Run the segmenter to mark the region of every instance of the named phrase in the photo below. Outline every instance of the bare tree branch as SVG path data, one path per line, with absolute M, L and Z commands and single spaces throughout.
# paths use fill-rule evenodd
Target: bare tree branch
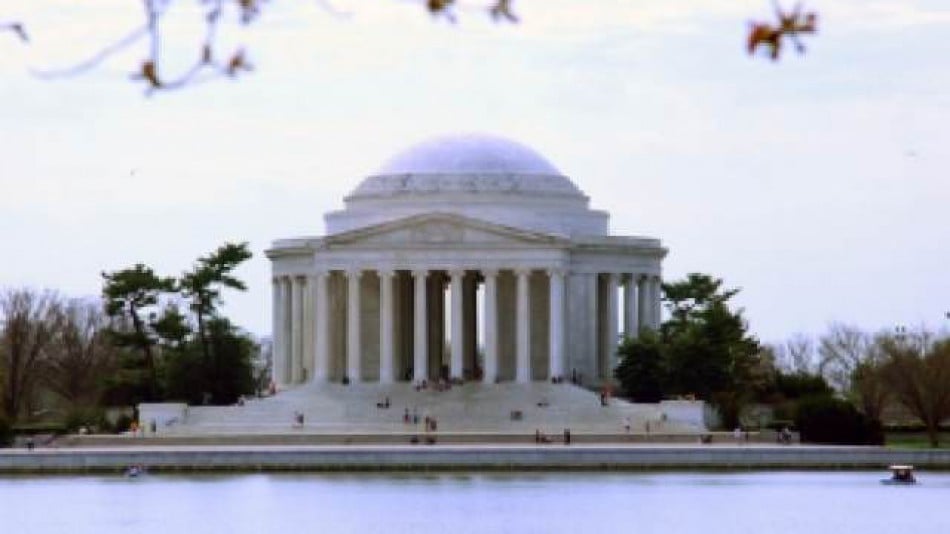
M 25 42 L 29 42 L 29 37 L 27 33 L 23 24 L 19 22 L 0 22 L 0 32 L 6 31 L 10 31 L 14 33 L 21 41 Z
M 172 5 L 178 5 L 189 0 L 142 0 L 145 23 L 86 59 L 66 68 L 46 70 L 31 70 L 33 75 L 40 78 L 60 78 L 83 73 L 97 66 L 115 54 L 132 46 L 143 38 L 147 38 L 145 57 L 130 78 L 146 83 L 146 95 L 157 91 L 178 89 L 197 82 L 224 76 L 234 77 L 243 72 L 251 70 L 247 48 L 240 46 L 224 55 L 217 53 L 217 29 L 227 6 L 237 11 L 236 23 L 247 26 L 258 19 L 267 0 L 191 0 L 201 7 L 206 25 L 204 37 L 196 44 L 198 49 L 195 62 L 180 72 L 174 73 L 167 72 L 162 52 L 166 34 L 163 28 L 163 19 Z M 750 55 L 761 46 L 768 48 L 773 59 L 779 59 L 783 40 L 789 40 L 800 53 L 806 50 L 799 36 L 817 32 L 817 15 L 813 12 L 803 12 L 801 4 L 786 12 L 773 0 L 776 20 L 772 22 L 756 22 L 751 24 L 747 45 Z M 421 7 L 434 17 L 453 23 L 458 22 L 458 13 L 483 13 L 496 23 L 519 23 L 520 19 L 513 8 L 515 0 L 400 0 Z M 350 18 L 353 12 L 340 9 L 330 0 L 314 0 L 319 7 L 332 16 L 340 18 Z M 24 41 L 29 40 L 24 27 L 20 22 L 0 23 L 0 31 L 7 30 L 14 32 Z
M 144 26 L 135 29 L 115 42 L 106 46 L 88 58 L 68 67 L 60 69 L 42 70 L 32 70 L 31 73 L 37 77 L 50 79 L 78 75 L 94 68 L 113 55 L 127 48 L 146 36 L 148 32 L 146 27 Z

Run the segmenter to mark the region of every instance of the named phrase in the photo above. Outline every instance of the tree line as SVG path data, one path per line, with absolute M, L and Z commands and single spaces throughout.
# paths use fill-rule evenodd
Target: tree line
M 624 395 L 638 402 L 655 402 L 665 398 L 693 397 L 715 404 L 727 429 L 739 424 L 744 409 L 753 404 L 771 405 L 777 418 L 794 421 L 805 438 L 826 442 L 881 442 L 881 425 L 888 409 L 898 407 L 922 424 L 933 447 L 939 444 L 941 423 L 950 418 L 950 339 L 922 330 L 913 332 L 900 328 L 893 331 L 870 333 L 851 326 L 835 323 L 816 341 L 798 334 L 778 344 L 765 344 L 749 333 L 742 309 L 730 309 L 730 301 L 739 291 L 723 287 L 723 281 L 706 274 L 691 273 L 683 280 L 663 284 L 663 302 L 669 317 L 656 332 L 645 330 L 636 338 L 623 339 L 618 351 L 621 360 L 615 372 Z
M 247 243 L 227 243 L 197 260 L 192 267 L 176 277 L 159 275 L 150 267 L 140 264 L 102 274 L 102 299 L 72 299 L 50 291 L 11 288 L 0 293 L 0 395 L 2 399 L 0 418 L 12 422 L 54 418 L 70 426 L 103 424 L 103 407 L 134 406 L 141 402 L 184 401 L 194 404 L 231 404 L 240 396 L 258 391 L 266 380 L 265 370 L 253 365 L 258 348 L 255 340 L 221 313 L 222 295 L 225 290 L 244 291 L 246 286 L 232 272 L 251 256 Z

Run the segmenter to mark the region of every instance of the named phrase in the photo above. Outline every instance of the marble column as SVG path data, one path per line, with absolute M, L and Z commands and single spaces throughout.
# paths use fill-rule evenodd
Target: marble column
M 464 326 L 463 317 L 463 278 L 466 272 L 459 270 L 454 270 L 449 272 L 451 279 L 450 283 L 451 305 L 451 331 L 450 378 L 455 379 L 461 379 L 463 376 L 463 335 Z
M 653 289 L 651 297 L 652 299 L 652 311 L 651 315 L 652 321 L 652 327 L 654 330 L 658 330 L 661 322 L 662 304 L 662 295 L 661 278 L 658 274 L 652 277 L 652 283 Z
M 427 348 L 428 341 L 427 330 L 427 287 L 426 280 L 428 272 L 423 270 L 411 272 L 415 282 L 414 309 L 414 352 L 413 381 L 417 383 L 427 379 L 427 361 L 428 357 Z
M 650 304 L 650 286 L 646 275 L 637 276 L 638 310 L 639 327 L 652 329 L 652 322 L 650 319 L 652 308 Z
M 604 358 L 605 365 L 604 368 L 605 374 L 604 378 L 611 378 L 613 375 L 613 369 L 616 365 L 618 341 L 619 337 L 618 325 L 619 307 L 619 275 L 615 273 L 608 273 L 607 277 L 606 328 L 604 346 L 605 351 Z
M 638 308 L 636 290 L 636 274 L 629 274 L 624 285 L 624 336 L 632 339 L 637 337 L 639 330 Z
M 301 277 L 293 276 L 291 280 L 291 337 L 292 341 L 291 360 L 291 383 L 298 384 L 303 380 L 303 330 L 304 326 L 303 307 L 303 285 Z
M 498 328 L 497 305 L 497 270 L 486 270 L 482 273 L 484 277 L 484 300 L 483 327 L 485 348 L 484 349 L 484 359 L 483 380 L 484 384 L 493 384 L 497 381 L 498 367 Z
M 391 384 L 394 380 L 394 373 L 393 356 L 394 352 L 393 331 L 393 282 L 394 272 L 390 270 L 379 271 L 380 289 L 380 332 L 379 336 L 380 342 L 380 365 L 379 382 L 383 384 Z
M 292 383 L 292 358 L 293 336 L 292 291 L 292 283 L 290 277 L 285 276 L 281 278 L 281 294 L 280 298 L 281 304 L 281 354 L 280 359 L 281 365 L 280 382 L 286 385 Z
M 311 276 L 305 276 L 301 278 L 302 284 L 302 304 L 303 308 L 302 319 L 303 345 L 302 356 L 302 374 L 301 383 L 309 382 L 313 378 L 315 354 L 314 336 L 315 332 L 314 327 L 314 284 Z
M 564 373 L 564 315 L 565 311 L 564 296 L 564 273 L 559 270 L 551 270 L 549 276 L 549 378 L 562 377 Z
M 282 300 L 282 283 L 279 277 L 272 278 L 272 329 L 271 352 L 271 373 L 272 381 L 276 384 L 281 384 L 285 382 L 283 374 L 284 366 L 284 355 L 283 346 L 285 342 L 282 334 L 283 330 L 283 310 L 284 304 Z
M 359 269 L 346 272 L 348 287 L 347 318 L 347 376 L 352 384 L 361 380 L 361 360 L 362 356 L 360 322 L 361 315 L 360 306 L 360 281 L 362 273 Z
M 516 270 L 517 282 L 516 329 L 516 383 L 529 383 L 531 379 L 530 358 L 530 337 L 529 282 L 530 270 L 524 269 Z
M 315 349 L 314 381 L 321 382 L 327 382 L 329 378 L 330 341 L 329 336 L 329 291 L 328 286 L 329 272 L 320 272 L 314 277 L 315 283 L 315 313 L 314 324 L 316 351 Z
M 468 272 L 465 277 L 463 283 L 463 376 L 473 377 L 477 366 L 478 340 L 478 328 L 477 317 L 478 313 L 477 294 L 477 274 L 473 272 Z

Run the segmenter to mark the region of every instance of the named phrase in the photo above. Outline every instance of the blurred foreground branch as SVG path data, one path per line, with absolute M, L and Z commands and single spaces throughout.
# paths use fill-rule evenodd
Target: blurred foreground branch
M 131 74 L 130 79 L 145 85 L 146 94 L 180 88 L 199 81 L 219 77 L 235 77 L 253 69 L 246 46 L 240 44 L 226 46 L 220 42 L 219 35 L 222 25 L 247 26 L 257 21 L 270 0 L 140 0 L 143 8 L 144 23 L 84 59 L 64 68 L 49 70 L 33 70 L 35 76 L 47 79 L 69 77 L 89 71 L 113 56 L 144 41 L 145 56 Z M 806 50 L 799 36 L 816 32 L 817 18 L 816 12 L 804 12 L 799 2 L 792 11 L 785 11 L 773 0 L 776 20 L 772 22 L 752 22 L 748 33 L 747 50 L 751 54 L 764 47 L 773 60 L 779 59 L 784 41 L 791 41 L 800 54 Z M 203 31 L 193 46 L 192 59 L 185 68 L 169 67 L 163 44 L 171 39 L 166 28 L 167 16 L 172 7 L 185 5 L 189 1 L 198 7 L 193 16 L 201 17 Z M 460 13 L 482 13 L 497 23 L 517 24 L 520 20 L 513 7 L 514 0 L 402 0 L 423 8 L 436 19 L 454 23 L 458 22 Z M 9 30 L 25 42 L 29 41 L 26 28 L 22 22 L 0 22 L 0 33 Z M 352 14 L 337 7 L 333 0 L 313 0 L 317 6 L 333 16 L 345 18 Z

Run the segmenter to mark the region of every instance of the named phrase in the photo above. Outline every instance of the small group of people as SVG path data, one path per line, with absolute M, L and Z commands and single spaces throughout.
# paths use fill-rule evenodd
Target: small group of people
M 777 437 L 777 442 L 780 444 L 791 444 L 793 439 L 793 435 L 791 431 L 787 425 L 778 432 Z
M 571 383 L 575 385 L 582 385 L 583 381 L 583 374 L 578 372 L 576 368 L 573 368 L 571 375 Z
M 611 389 L 607 385 L 600 391 L 600 402 L 601 406 L 605 407 L 609 405 L 609 402 L 612 395 Z
M 423 379 L 414 384 L 414 388 L 416 392 L 430 390 L 437 392 L 443 392 L 451 390 L 452 386 L 460 386 L 464 384 L 463 380 L 459 378 L 446 379 L 444 378 L 439 378 L 439 379 L 430 384 L 427 379 Z
M 420 423 L 420 417 L 417 410 L 414 407 L 411 412 L 407 406 L 404 410 L 403 419 L 403 423 L 407 425 L 416 425 Z M 428 432 L 432 431 L 433 432 L 437 430 L 438 423 L 436 418 L 427 414 L 422 417 L 422 422 L 426 431 Z
M 304 425 L 304 414 L 298 411 L 294 411 L 294 428 L 302 428 Z
M 535 444 L 545 444 L 552 443 L 552 439 L 542 432 L 540 429 L 536 429 L 535 436 Z
M 554 438 L 546 434 L 539 429 L 536 429 L 535 434 L 535 444 L 549 444 L 554 443 Z M 570 445 L 572 437 L 571 436 L 571 432 L 569 428 L 565 428 L 563 431 L 563 441 L 564 445 Z
M 376 407 L 379 409 L 389 409 L 391 405 L 389 396 L 386 396 L 383 401 L 379 402 L 376 403 Z
M 410 415 L 410 410 L 407 406 L 404 411 L 403 420 L 403 424 L 419 424 L 419 416 L 417 411 L 414 407 Z
M 424 443 L 428 445 L 432 445 L 436 444 L 436 437 L 428 434 L 425 438 Z M 414 445 L 420 443 L 420 440 L 418 436 L 412 435 L 410 439 L 409 443 Z
M 750 439 L 750 435 L 748 431 L 742 429 L 741 425 L 735 427 L 733 431 L 733 437 L 737 444 L 747 443 Z

